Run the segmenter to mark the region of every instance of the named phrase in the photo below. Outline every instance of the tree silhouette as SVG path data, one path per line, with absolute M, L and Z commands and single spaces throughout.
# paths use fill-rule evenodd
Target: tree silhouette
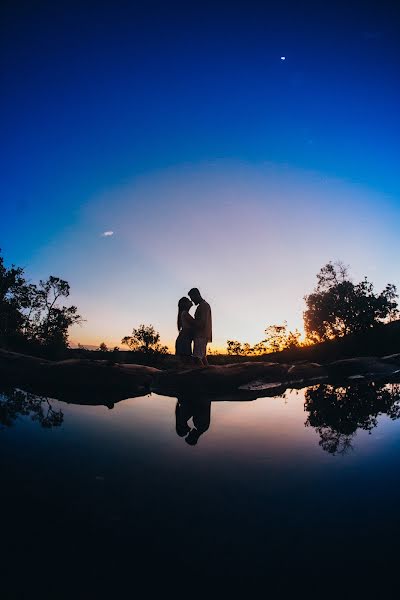
M 396 297 L 398 297 L 396 287 L 392 284 L 388 284 L 380 294 L 375 294 L 373 286 L 365 277 L 361 282 L 355 284 L 350 280 L 347 267 L 339 262 L 334 264 L 330 262 L 323 266 L 317 276 L 317 285 L 313 293 L 305 297 L 306 307 L 304 314 L 304 324 L 307 337 L 311 342 L 318 342 L 365 331 L 378 324 L 397 318 L 398 313 Z
M 28 291 L 22 268 L 18 268 L 13 265 L 9 268 L 5 266 L 3 258 L 0 253 L 0 342 L 4 345 L 10 343 L 17 337 L 23 335 L 24 317 L 21 310 L 26 306 Z
M 60 303 L 60 299 L 69 297 L 70 289 L 68 282 L 58 277 L 51 276 L 46 280 L 41 280 L 38 285 L 26 282 L 23 269 L 13 266 L 9 268 L 5 267 L 3 258 L 0 254 L 0 344 L 5 345 L 16 345 L 27 344 L 56 349 L 67 347 L 68 335 L 68 329 L 72 324 L 81 322 L 82 318 L 77 312 L 77 306 L 65 306 Z
M 227 340 L 227 354 L 230 355 L 234 355 L 236 356 L 245 355 L 246 348 L 248 353 L 250 348 L 250 344 L 243 344 L 240 342 L 236 340 Z
M 280 325 L 274 325 L 268 326 L 265 330 L 266 337 L 262 343 L 266 345 L 267 352 L 278 352 L 285 349 L 288 349 L 300 346 L 300 333 L 297 329 L 294 331 L 288 331 L 287 325 L 287 321 L 285 321 Z
M 57 277 L 51 276 L 46 280 L 40 280 L 36 293 L 37 303 L 37 307 L 35 315 L 36 321 L 36 326 L 34 327 L 33 336 L 42 344 L 48 346 L 53 346 L 66 347 L 68 328 L 73 324 L 82 322 L 82 318 L 77 312 L 77 307 L 60 305 L 58 300 L 69 297 L 70 287 L 68 282 Z
M 257 356 L 274 352 L 278 352 L 285 349 L 289 349 L 301 346 L 300 341 L 301 333 L 297 330 L 288 332 L 286 320 L 282 325 L 270 325 L 265 330 L 266 338 L 252 346 L 248 343 L 242 343 L 236 340 L 227 340 L 227 355 L 246 356 L 252 355 Z
M 104 343 L 106 342 L 102 342 L 99 347 L 99 351 L 104 352 L 108 352 L 109 350 L 106 344 Z
M 121 341 L 121 343 L 128 346 L 131 350 L 148 354 L 164 354 L 168 352 L 167 346 L 162 346 L 160 343 L 160 334 L 154 329 L 153 325 L 147 325 L 142 324 L 138 328 L 134 328 L 131 336 L 125 336 Z

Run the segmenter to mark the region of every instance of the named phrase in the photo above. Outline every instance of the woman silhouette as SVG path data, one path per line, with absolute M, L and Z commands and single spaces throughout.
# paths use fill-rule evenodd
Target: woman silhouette
M 195 320 L 189 313 L 189 311 L 192 306 L 192 301 L 186 297 L 182 297 L 178 303 L 178 310 L 177 325 L 179 332 L 175 346 L 175 353 L 183 362 L 188 364 L 192 362 L 192 343 L 194 335 L 194 326 Z

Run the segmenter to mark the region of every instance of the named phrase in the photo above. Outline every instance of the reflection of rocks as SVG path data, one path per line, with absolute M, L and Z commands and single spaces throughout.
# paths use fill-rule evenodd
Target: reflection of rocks
M 74 359 L 72 360 L 63 361 L 47 364 L 44 373 L 48 380 L 60 382 L 67 385 L 71 384 L 71 378 L 83 385 L 90 385 L 96 382 L 97 386 L 101 387 L 105 385 L 112 387 L 121 383 L 130 383 L 135 386 L 145 388 L 149 386 L 155 374 L 160 371 L 152 367 L 141 365 L 127 365 L 115 363 L 108 361 L 97 361 L 85 359 Z
M 193 392 L 210 395 L 215 399 L 228 396 L 244 399 L 281 394 L 287 387 L 302 388 L 323 381 L 339 383 L 358 378 L 383 381 L 400 381 L 400 353 L 382 358 L 370 357 L 354 358 L 336 361 L 326 365 L 304 361 L 293 364 L 284 364 L 262 361 L 243 362 L 217 366 L 164 371 L 143 365 L 120 364 L 107 360 L 102 361 L 82 359 L 53 362 L 0 350 L 0 376 L 19 386 L 40 394 L 54 397 L 69 402 L 91 404 L 111 404 L 127 397 L 143 395 L 151 390 L 166 395 L 178 396 L 182 393 Z
M 159 370 L 154 368 L 142 365 L 124 365 L 105 360 L 99 361 L 84 359 L 76 359 L 54 362 L 0 350 L 0 374 L 2 378 L 8 381 L 35 393 L 60 399 L 66 402 L 84 404 L 109 404 L 128 397 L 143 395 L 149 392 L 151 382 Z
M 399 380 L 400 368 L 389 356 L 385 360 L 373 357 L 364 357 L 336 361 L 325 366 L 305 361 L 291 365 L 263 362 L 247 362 L 174 372 L 161 372 L 153 385 L 153 389 L 162 393 L 171 394 L 177 394 L 181 391 L 192 389 L 213 394 L 218 398 L 223 391 L 235 390 L 251 392 L 260 396 L 281 394 L 287 388 L 303 388 L 321 381 L 331 381 L 336 383 L 357 378 L 366 378 L 370 380 L 393 381 Z
M 196 392 L 217 393 L 226 390 L 236 390 L 247 383 L 256 379 L 265 382 L 274 382 L 281 381 L 285 378 L 286 366 L 277 363 L 263 362 L 246 362 L 219 366 L 213 366 L 191 369 L 187 369 L 183 371 L 171 372 L 165 371 L 158 376 L 152 389 L 161 393 L 172 392 L 178 395 L 182 391 L 195 389 Z
M 260 392 L 264 396 L 268 391 L 272 393 L 275 389 L 275 395 L 282 393 L 282 386 L 284 392 L 288 387 L 295 388 L 302 388 L 303 386 L 327 379 L 327 372 L 325 368 L 317 363 L 312 363 L 303 361 L 292 365 L 281 365 L 284 369 L 279 381 L 271 382 L 269 377 L 265 377 L 262 373 L 259 378 L 241 385 L 239 389 L 244 390 L 251 390 Z M 267 395 L 274 395 L 270 393 Z
M 261 391 L 266 392 L 270 391 L 274 395 L 278 393 L 277 390 L 279 390 L 283 384 L 279 382 L 266 382 L 261 379 L 255 380 L 238 387 L 241 390 L 247 390 L 255 392 L 259 392 Z M 286 386 L 283 386 L 284 387 L 286 390 Z

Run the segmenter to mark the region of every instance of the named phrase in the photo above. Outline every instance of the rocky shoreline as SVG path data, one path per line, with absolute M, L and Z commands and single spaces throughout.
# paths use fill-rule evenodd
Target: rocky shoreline
M 400 382 L 400 353 L 382 357 L 361 357 L 339 360 L 323 365 L 306 361 L 289 364 L 263 361 L 235 363 L 218 366 L 165 371 L 144 365 L 123 364 L 105 360 L 76 359 L 54 362 L 0 349 L 0 374 L 3 384 L 13 385 L 35 393 L 69 402 L 83 404 L 105 404 L 152 392 L 170 396 L 192 395 L 207 396 L 215 400 L 250 400 L 258 397 L 278 395 L 289 388 L 299 389 L 320 383 L 329 383 L 337 385 L 346 385 L 360 381 Z

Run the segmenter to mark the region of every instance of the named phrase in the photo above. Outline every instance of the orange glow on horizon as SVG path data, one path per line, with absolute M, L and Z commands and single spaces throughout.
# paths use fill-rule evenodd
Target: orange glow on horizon
M 253 345 L 262 341 L 267 326 L 287 321 L 289 331 L 297 329 L 304 335 L 303 321 L 304 297 L 315 288 L 317 271 L 328 261 L 340 259 L 350 265 L 354 278 L 361 280 L 365 274 L 381 289 L 390 281 L 399 286 L 397 262 L 392 259 L 399 242 L 390 200 L 385 195 L 313 172 L 308 172 L 270 163 L 249 164 L 224 161 L 176 167 L 146 174 L 123 186 L 109 190 L 87 201 L 73 227 L 47 247 L 42 248 L 26 267 L 33 280 L 46 277 L 50 273 L 61 276 L 71 284 L 70 299 L 86 321 L 82 326 L 71 327 L 70 341 L 95 346 L 104 341 L 108 347 L 121 346 L 121 339 L 141 324 L 152 325 L 160 334 L 161 341 L 173 352 L 176 336 L 177 301 L 192 287 L 198 287 L 211 306 L 213 314 L 213 349 L 225 352 L 227 339 Z M 102 237 L 98 232 L 113 231 L 113 236 Z M 362 216 L 354 228 L 354 215 Z

